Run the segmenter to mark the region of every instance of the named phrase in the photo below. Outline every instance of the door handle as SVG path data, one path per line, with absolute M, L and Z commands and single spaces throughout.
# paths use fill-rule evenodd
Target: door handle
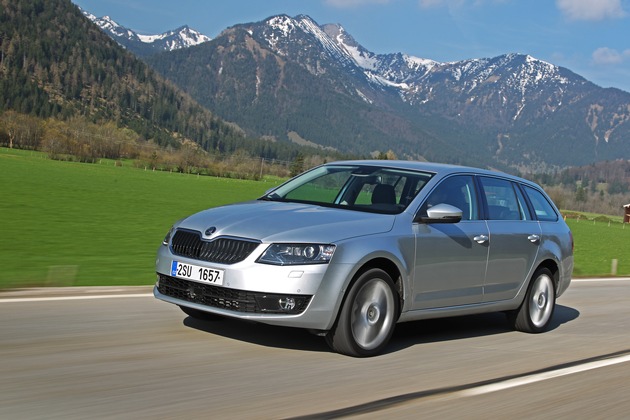
M 473 240 L 477 242 L 478 244 L 482 244 L 487 242 L 489 238 L 487 235 L 485 235 L 481 234 L 483 235 L 478 235 L 473 237 Z
M 536 244 L 540 242 L 540 236 L 536 234 L 533 234 L 528 236 L 528 240 L 533 243 Z

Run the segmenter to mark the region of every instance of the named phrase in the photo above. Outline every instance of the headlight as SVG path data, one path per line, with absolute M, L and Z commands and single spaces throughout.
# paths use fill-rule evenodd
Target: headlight
M 171 238 L 173 234 L 175 229 L 174 226 L 170 228 L 168 232 L 164 238 L 161 245 L 168 246 Z
M 325 244 L 271 244 L 256 262 L 277 265 L 294 265 L 317 264 L 328 264 L 335 250 L 335 245 Z

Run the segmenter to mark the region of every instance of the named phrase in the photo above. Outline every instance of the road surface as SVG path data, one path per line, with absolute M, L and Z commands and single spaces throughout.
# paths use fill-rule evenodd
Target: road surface
M 551 331 L 534 336 L 509 330 L 502 314 L 399 324 L 385 355 L 367 359 L 350 358 L 330 352 L 323 339 L 301 330 L 232 321 L 202 322 L 188 318 L 175 306 L 153 299 L 150 287 L 124 288 L 63 288 L 0 292 L 0 419 L 183 418 L 277 419 L 282 418 L 525 418 L 618 419 L 630 417 L 630 279 L 606 280 L 576 280 L 559 300 Z

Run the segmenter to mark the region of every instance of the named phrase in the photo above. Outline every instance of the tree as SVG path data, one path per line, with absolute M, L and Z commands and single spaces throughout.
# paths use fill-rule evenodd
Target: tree
M 303 154 L 302 153 L 298 153 L 291 166 L 290 170 L 290 174 L 292 177 L 297 175 L 304 171 L 304 167 L 305 159 Z
M 581 186 L 579 186 L 576 191 L 575 196 L 575 201 L 579 203 L 583 203 L 587 201 L 587 192 L 585 188 Z
M 40 143 L 42 134 L 41 121 L 37 118 L 22 114 L 10 110 L 0 114 L 0 129 L 5 132 L 8 140 L 7 144 L 9 148 L 37 149 Z
M 379 160 L 396 160 L 397 158 L 396 154 L 395 154 L 391 149 L 386 152 L 379 152 L 376 158 Z
M 8 147 L 12 149 L 14 144 L 15 139 L 18 127 L 17 118 L 18 114 L 15 112 L 10 110 L 3 113 L 0 121 L 4 127 L 9 139 L 9 143 Z

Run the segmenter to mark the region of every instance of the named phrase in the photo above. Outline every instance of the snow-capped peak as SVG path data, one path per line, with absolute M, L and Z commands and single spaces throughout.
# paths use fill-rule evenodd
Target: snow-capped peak
M 292 48 L 296 45 L 292 40 L 300 33 L 304 34 L 315 39 L 332 58 L 348 63 L 352 61 L 348 54 L 311 18 L 305 15 L 299 15 L 293 18 L 286 15 L 280 15 L 269 18 L 265 23 L 270 30 L 265 35 L 266 40 L 270 47 L 277 50 L 281 54 L 286 53 L 286 48 Z
M 184 48 L 200 44 L 208 41 L 212 39 L 204 35 L 199 32 L 192 29 L 187 26 L 183 26 L 175 30 L 156 35 L 147 35 L 137 34 L 139 40 L 145 43 L 152 43 L 170 38 L 178 37 L 181 42 L 181 46 L 178 48 Z M 177 49 L 176 47 L 171 49 Z
M 378 63 L 377 56 L 364 48 L 349 34 L 345 30 L 341 25 L 335 24 L 327 24 L 322 26 L 323 31 L 340 47 L 348 54 L 359 67 L 368 70 L 376 70 Z
M 124 27 L 125 26 L 120 25 L 109 16 L 105 16 L 98 18 L 91 14 L 87 14 L 84 10 L 84 14 L 91 20 L 99 26 L 103 31 L 108 32 L 116 36 L 121 37 L 126 37 L 131 39 L 136 36 L 135 32 Z
M 147 55 L 155 52 L 164 51 L 169 51 L 194 46 L 211 40 L 211 38 L 187 26 L 183 26 L 177 29 L 154 35 L 146 34 L 140 34 L 119 24 L 109 16 L 104 16 L 100 18 L 80 8 L 82 13 L 102 30 L 124 47 L 129 49 L 140 55 Z

